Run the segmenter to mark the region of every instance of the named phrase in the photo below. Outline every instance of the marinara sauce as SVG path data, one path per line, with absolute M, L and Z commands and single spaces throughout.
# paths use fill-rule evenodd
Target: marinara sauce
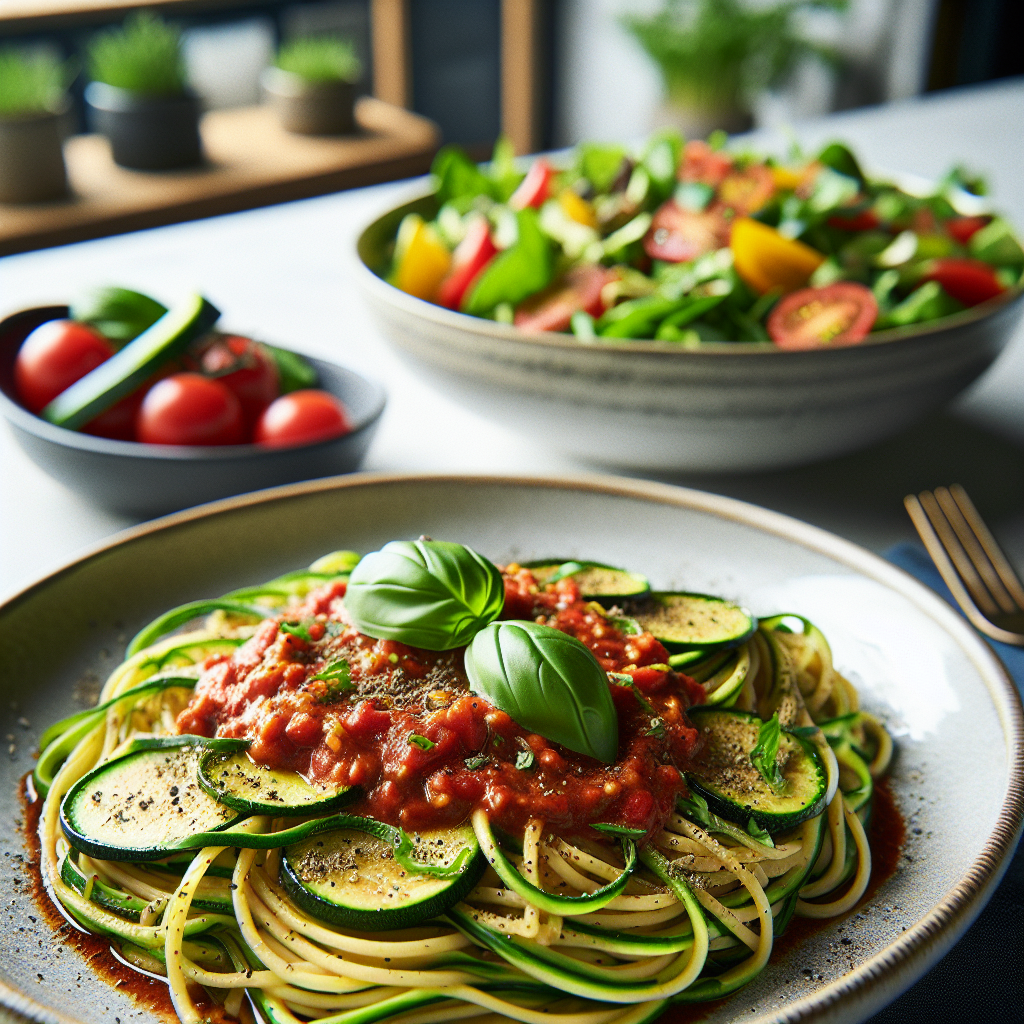
M 607 764 L 569 750 L 525 729 L 468 688 L 462 648 L 437 653 L 363 635 L 346 618 L 343 581 L 317 589 L 299 606 L 261 624 L 251 638 L 231 654 L 208 659 L 191 702 L 176 722 L 180 733 L 250 739 L 251 759 L 269 767 L 295 770 L 312 781 L 362 789 L 351 811 L 412 830 L 459 824 L 481 806 L 496 825 L 519 834 L 530 819 L 541 818 L 547 826 L 570 835 L 597 821 L 650 830 L 660 828 L 672 813 L 676 795 L 685 788 L 680 772 L 692 756 L 699 736 L 685 711 L 704 694 L 698 683 L 667 668 L 668 651 L 650 634 L 625 635 L 599 605 L 585 603 L 571 577 L 541 588 L 530 571 L 513 565 L 503 571 L 506 597 L 502 618 L 534 621 L 560 629 L 583 642 L 612 677 L 609 684 L 620 725 L 616 762 Z

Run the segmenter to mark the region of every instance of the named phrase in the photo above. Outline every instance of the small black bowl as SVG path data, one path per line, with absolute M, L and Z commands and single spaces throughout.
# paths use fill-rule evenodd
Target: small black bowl
M 383 388 L 349 370 L 318 359 L 309 359 L 319 377 L 319 386 L 344 402 L 354 426 L 347 435 L 311 444 L 286 448 L 267 448 L 253 444 L 207 447 L 154 445 L 101 438 L 54 426 L 29 412 L 18 403 L 13 374 L 15 356 L 24 338 L 42 322 L 68 317 L 68 306 L 51 306 L 25 310 L 0 321 L 0 408 L 22 449 L 42 470 L 95 504 L 113 512 L 149 518 L 224 497 L 281 484 L 351 472 L 360 466 L 387 400 Z

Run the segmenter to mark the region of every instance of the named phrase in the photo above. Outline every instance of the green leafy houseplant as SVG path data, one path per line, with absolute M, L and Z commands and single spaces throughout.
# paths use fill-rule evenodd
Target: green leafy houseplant
M 262 78 L 263 86 L 286 131 L 307 135 L 335 135 L 352 133 L 356 130 L 355 115 L 356 85 L 362 73 L 362 65 L 351 42 L 338 36 L 322 35 L 295 39 L 282 45 L 274 65 L 264 70 Z
M 67 182 L 62 150 L 62 133 L 61 117 L 65 105 L 64 92 L 70 78 L 69 69 L 52 55 L 45 53 L 32 53 L 10 47 L 0 48 L 0 202 L 33 202 L 59 198 L 67 193 Z
M 67 68 L 52 55 L 44 53 L 32 54 L 13 48 L 0 49 L 0 118 L 14 115 L 37 114 L 53 110 L 60 102 L 67 84 L 68 74 Z
M 328 35 L 323 35 L 294 39 L 282 45 L 275 62 L 277 68 L 296 75 L 308 83 L 340 81 L 354 83 L 358 81 L 362 72 L 362 66 L 352 43 L 344 38 Z
M 129 16 L 122 27 L 98 34 L 89 46 L 89 66 L 92 79 L 137 94 L 147 96 L 173 96 L 185 92 L 184 67 L 181 52 L 181 35 L 179 30 L 146 11 Z
M 712 112 L 748 111 L 751 98 L 758 91 L 780 84 L 793 70 L 798 61 L 810 55 L 832 62 L 836 57 L 831 51 L 804 38 L 798 30 L 797 15 L 812 9 L 846 10 L 848 0 L 786 0 L 772 4 L 753 6 L 741 0 L 667 0 L 662 10 L 652 16 L 626 15 L 621 22 L 661 69 L 667 101 L 677 107 Z

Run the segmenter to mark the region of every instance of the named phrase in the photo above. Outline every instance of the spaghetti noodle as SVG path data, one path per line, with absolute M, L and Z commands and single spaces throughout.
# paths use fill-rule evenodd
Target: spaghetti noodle
M 542 619 L 581 639 L 607 671 L 620 724 L 618 757 L 606 765 L 529 732 L 467 687 L 458 652 L 429 652 L 359 634 L 343 606 L 351 559 L 336 554 L 270 583 L 170 613 L 140 635 L 141 646 L 107 679 L 97 708 L 73 716 L 44 733 L 35 782 L 46 795 L 40 822 L 43 878 L 52 896 L 81 927 L 114 937 L 127 964 L 167 980 L 178 1017 L 187 1024 L 204 1020 L 194 989 L 201 985 L 229 1018 L 266 1020 L 272 1024 L 356 1024 L 510 1019 L 528 1024 L 638 1024 L 655 1019 L 669 1003 L 720 999 L 753 978 L 770 959 L 774 938 L 792 916 L 827 917 L 846 913 L 865 892 L 872 860 L 863 825 L 871 810 L 872 780 L 885 771 L 893 745 L 877 720 L 859 709 L 856 689 L 834 667 L 826 639 L 807 621 L 790 615 L 762 620 L 746 639 L 673 655 L 629 614 L 637 602 L 588 600 L 572 572 L 545 584 L 543 572 L 512 565 L 503 569 L 506 617 Z M 243 740 L 283 778 L 299 766 L 318 794 L 352 785 L 349 806 L 335 817 L 314 811 L 240 814 L 197 833 L 202 839 L 133 856 L 100 856 L 111 823 L 96 829 L 96 846 L 80 843 L 67 806 L 86 780 L 138 753 L 169 760 L 181 733 Z M 761 828 L 759 812 L 729 817 L 717 791 L 699 782 L 711 748 L 688 718 L 694 720 L 760 729 L 760 743 L 779 722 L 783 741 L 821 767 L 821 807 L 789 827 Z M 306 876 L 323 880 L 331 828 L 348 829 L 375 865 L 406 865 L 398 874 L 444 891 L 460 877 L 469 888 L 441 913 L 416 920 L 416 904 L 401 905 L 391 927 L 344 926 L 330 915 L 362 923 L 361 911 L 334 907 Z M 481 856 L 479 878 L 469 878 L 457 857 L 433 868 L 401 844 L 435 832 L 454 828 Z M 355 893 L 360 871 L 387 905 L 368 859 L 347 859 L 333 865 Z M 292 726 L 305 713 L 312 721 L 274 745 L 275 721 Z M 359 744 L 359 724 L 374 711 L 380 716 L 372 742 Z M 165 635 L 206 614 L 202 628 Z M 408 735 L 400 757 L 394 754 L 395 735 Z

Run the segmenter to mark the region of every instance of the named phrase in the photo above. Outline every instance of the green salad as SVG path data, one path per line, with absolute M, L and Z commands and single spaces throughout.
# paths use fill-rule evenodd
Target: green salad
M 436 213 L 431 221 L 413 212 L 401 220 L 387 280 L 407 293 L 448 308 L 536 332 L 570 332 L 587 343 L 619 339 L 656 340 L 694 349 L 708 343 L 771 343 L 790 350 L 856 344 L 873 332 L 936 320 L 989 301 L 1021 286 L 1024 250 L 1008 221 L 989 212 L 983 182 L 958 167 L 927 188 L 868 176 L 847 146 L 833 142 L 814 157 L 796 156 L 787 161 L 723 149 L 724 138 L 684 143 L 675 132 L 662 132 L 635 151 L 623 146 L 588 143 L 577 148 L 564 167 L 538 156 L 524 174 L 516 166 L 508 143 L 500 139 L 490 164 L 478 166 L 456 147 L 444 147 L 434 161 Z

